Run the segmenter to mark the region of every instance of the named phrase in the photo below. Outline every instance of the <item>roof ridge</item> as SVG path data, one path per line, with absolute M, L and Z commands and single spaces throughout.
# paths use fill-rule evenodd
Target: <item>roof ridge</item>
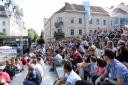
M 70 4 L 71 8 L 74 10 L 76 10 L 75 6 L 73 5 L 75 4 Z

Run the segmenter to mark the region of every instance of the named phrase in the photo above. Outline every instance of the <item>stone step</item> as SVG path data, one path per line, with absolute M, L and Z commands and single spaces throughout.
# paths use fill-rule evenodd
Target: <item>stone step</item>
M 58 78 L 60 78 L 64 76 L 64 71 L 62 66 L 57 66 L 56 69 L 56 73 L 57 71 Z

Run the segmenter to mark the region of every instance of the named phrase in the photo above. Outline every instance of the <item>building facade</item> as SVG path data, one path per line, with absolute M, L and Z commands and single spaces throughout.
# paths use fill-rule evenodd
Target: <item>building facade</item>
M 2 3 L 4 3 L 0 5 L 0 32 L 2 32 L 6 34 L 6 36 L 27 36 L 28 32 L 27 34 L 27 29 L 25 27 L 23 20 L 23 13 L 22 9 L 20 9 L 18 5 L 17 5 L 12 2 L 10 1 L 12 0 L 2 0 L 4 1 L 0 1 Z
M 114 7 L 111 7 L 109 10 L 109 11 L 111 18 L 111 25 L 112 29 L 117 29 L 124 28 L 127 24 L 128 26 L 128 5 L 123 4 L 125 3 L 120 3 L 120 4 Z
M 108 30 L 110 25 L 109 20 L 110 22 L 110 17 L 108 12 L 106 12 L 103 8 L 95 6 L 91 6 L 90 8 L 92 20 L 90 21 L 89 22 L 86 16 L 86 13 L 83 5 L 79 5 L 73 4 L 65 3 L 65 6 L 63 7 L 55 13 L 46 21 L 45 20 L 44 27 L 44 35 L 45 41 L 50 41 L 48 40 L 53 39 L 54 35 L 54 32 L 60 30 L 61 30 L 65 33 L 65 37 L 76 36 L 80 36 L 95 30 L 98 28 L 105 30 Z

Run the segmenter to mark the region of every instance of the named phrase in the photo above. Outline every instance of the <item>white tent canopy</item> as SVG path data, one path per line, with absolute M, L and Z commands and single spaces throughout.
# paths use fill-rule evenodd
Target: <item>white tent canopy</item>
M 8 46 L 1 46 L 0 49 L 12 49 L 12 47 Z

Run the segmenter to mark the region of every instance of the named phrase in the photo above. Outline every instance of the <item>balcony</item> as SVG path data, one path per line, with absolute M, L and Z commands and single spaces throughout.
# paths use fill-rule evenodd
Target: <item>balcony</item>
M 62 21 L 58 22 L 56 22 L 55 25 L 56 28 L 62 28 L 63 24 L 64 25 Z

